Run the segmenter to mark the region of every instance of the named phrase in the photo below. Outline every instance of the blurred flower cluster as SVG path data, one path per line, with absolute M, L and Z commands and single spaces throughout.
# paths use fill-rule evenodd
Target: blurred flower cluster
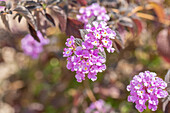
M 108 20 L 110 19 L 109 15 L 105 14 L 107 13 L 105 8 L 98 5 L 100 4 L 97 3 L 93 3 L 93 4 L 87 7 L 84 7 L 80 8 L 79 13 L 82 15 L 77 15 L 77 19 L 84 22 L 86 24 L 87 24 L 89 19 L 94 16 L 98 17 L 97 18 L 97 20 L 109 21 Z
M 127 86 L 127 90 L 130 91 L 130 96 L 128 96 L 128 101 L 131 102 L 136 103 L 136 110 L 137 108 L 139 112 L 143 112 L 144 109 L 146 109 L 146 106 L 145 104 L 148 100 L 148 108 L 153 110 L 151 111 L 153 111 L 157 110 L 157 106 L 159 101 L 158 102 L 158 98 L 164 98 L 168 95 L 167 91 L 163 90 L 167 87 L 167 83 L 162 80 L 161 78 L 157 77 L 156 78 L 156 73 L 151 72 L 147 71 L 139 73 L 139 75 L 135 75 L 130 83 L 131 84 Z
M 0 70 L 1 74 L 0 79 L 0 97 L 5 99 L 1 99 L 0 102 L 0 113 L 15 113 L 15 109 L 14 108 L 10 103 L 15 97 L 15 93 L 13 92 L 17 92 L 20 89 L 24 87 L 24 82 L 22 80 L 18 80 L 10 81 L 10 77 L 11 77 L 15 74 L 20 70 L 26 68 L 29 60 L 27 56 L 24 54 L 20 52 L 17 52 L 14 48 L 8 47 L 2 47 L 4 48 L 0 49 L 1 53 L 1 58 L 2 56 L 3 61 L 0 62 Z M 6 100 L 5 98 L 7 95 L 8 94 L 8 98 Z M 11 94 L 13 98 L 10 98 L 10 96 Z M 10 92 L 9 95 L 8 92 L 9 92 Z M 8 102 L 5 101 L 8 100 Z
M 40 31 L 38 31 L 37 34 L 38 38 L 39 36 L 40 42 L 38 42 L 29 34 L 24 37 L 21 41 L 21 46 L 25 54 L 32 57 L 33 59 L 37 59 L 39 56 L 39 55 L 43 50 L 43 46 L 49 44 L 50 40 L 49 42 L 49 39 L 45 39 L 42 35 Z
M 92 103 L 91 104 L 86 110 L 85 113 L 115 113 L 111 107 L 110 105 L 105 103 L 104 100 L 101 99 L 97 101 Z

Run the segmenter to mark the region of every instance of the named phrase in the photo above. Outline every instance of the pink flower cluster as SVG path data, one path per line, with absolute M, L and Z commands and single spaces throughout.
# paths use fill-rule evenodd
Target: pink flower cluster
M 76 75 L 75 76 L 78 82 L 82 82 L 82 80 L 85 80 L 85 74 L 87 74 L 88 78 L 92 80 L 93 81 L 94 81 L 98 78 L 96 76 L 98 72 L 101 72 L 106 69 L 106 65 L 104 64 L 105 60 L 106 59 L 98 55 L 99 51 L 98 49 L 88 49 L 88 45 L 85 44 L 87 43 L 82 43 L 82 46 L 76 46 L 75 41 L 75 39 L 72 35 L 71 37 L 67 39 L 66 46 L 69 48 L 65 48 L 63 53 L 63 57 L 68 57 L 67 60 L 67 68 L 71 70 L 72 71 L 76 71 Z
M 98 5 L 100 4 L 96 3 L 93 3 L 93 4 L 87 7 L 84 7 L 80 8 L 79 13 L 82 15 L 77 15 L 77 19 L 84 22 L 86 24 L 87 24 L 89 19 L 93 16 L 97 17 L 97 21 L 98 20 L 108 21 L 110 19 L 109 15 L 105 14 L 107 13 L 105 8 Z
M 112 46 L 112 39 L 114 39 L 116 35 L 116 33 L 110 29 L 107 25 L 107 23 L 103 21 L 99 22 L 94 21 L 93 23 L 92 21 L 92 25 L 88 24 L 86 25 L 84 30 L 87 31 L 83 36 L 82 35 L 83 40 L 79 39 L 82 41 L 81 44 L 76 45 L 76 42 L 74 37 L 72 35 L 71 37 L 67 39 L 66 46 L 69 48 L 65 48 L 63 53 L 63 57 L 68 57 L 67 60 L 67 68 L 71 70 L 72 71 L 76 71 L 76 76 L 75 76 L 78 82 L 82 82 L 82 80 L 85 80 L 85 76 L 87 73 L 87 77 L 93 81 L 94 81 L 98 78 L 96 76 L 98 72 L 101 72 L 105 70 L 106 69 L 106 65 L 104 64 L 106 60 L 104 55 L 105 53 L 104 48 L 106 48 L 109 53 L 113 53 L 115 49 Z
M 43 46 L 49 44 L 49 39 L 45 39 L 42 35 L 40 31 L 38 31 L 37 34 L 38 38 L 39 36 L 40 42 L 38 42 L 35 40 L 34 39 L 30 34 L 26 35 L 21 41 L 21 46 L 25 54 L 32 57 L 33 59 L 37 59 L 39 56 L 39 55 L 43 50 Z
M 104 21 L 99 22 L 95 21 L 94 22 L 93 20 L 92 25 L 91 24 L 87 24 L 85 27 L 85 29 L 89 32 L 86 36 L 85 34 L 85 39 L 84 39 L 88 44 L 92 44 L 93 45 L 92 47 L 93 49 L 93 46 L 97 47 L 99 50 L 103 52 L 105 47 L 110 54 L 110 52 L 113 53 L 115 49 L 112 46 L 112 39 L 115 39 L 116 33 L 108 27 L 106 22 Z
M 130 91 L 130 96 L 128 96 L 128 101 L 131 102 L 136 103 L 136 110 L 137 108 L 139 112 L 143 112 L 144 109 L 146 109 L 146 106 L 145 104 L 148 100 L 148 108 L 152 110 L 153 111 L 157 110 L 157 106 L 159 101 L 158 102 L 158 98 L 164 98 L 168 95 L 167 91 L 163 90 L 167 87 L 167 83 L 162 80 L 161 78 L 157 77 L 156 78 L 156 73 L 151 72 L 147 71 L 139 73 L 139 75 L 135 75 L 133 78 L 133 80 L 131 80 L 130 85 L 127 86 L 127 90 Z
M 111 106 L 107 104 L 101 99 L 97 101 L 92 103 L 85 111 L 85 113 L 114 113 L 114 112 L 111 107 Z

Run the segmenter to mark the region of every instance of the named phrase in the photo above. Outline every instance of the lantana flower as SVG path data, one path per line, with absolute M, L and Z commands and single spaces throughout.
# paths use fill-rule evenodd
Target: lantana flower
M 136 110 L 137 108 L 139 112 L 143 112 L 143 110 L 147 108 L 146 106 L 146 102 L 148 102 L 148 108 L 152 110 L 152 111 L 156 111 L 157 110 L 157 106 L 159 102 L 158 99 L 161 98 L 165 98 L 168 94 L 166 90 L 164 89 L 167 87 L 167 83 L 165 82 L 160 78 L 156 76 L 157 74 L 153 72 L 147 71 L 143 72 L 140 72 L 139 75 L 135 75 L 133 78 L 133 80 L 131 80 L 130 85 L 127 86 L 127 91 L 130 91 L 130 96 L 128 96 L 128 101 L 131 102 L 136 103 Z
M 99 22 L 95 21 L 93 21 L 92 24 L 87 24 L 85 27 L 85 29 L 89 32 L 86 36 L 85 34 L 85 39 L 84 39 L 86 43 L 90 44 L 89 45 L 91 44 L 90 48 L 91 46 L 93 49 L 93 46 L 97 47 L 99 50 L 103 52 L 105 47 L 110 54 L 110 52 L 113 53 L 115 49 L 112 46 L 112 39 L 115 39 L 116 34 L 115 31 L 112 30 L 108 27 L 106 22 L 104 21 Z
M 67 68 L 72 71 L 76 71 L 76 75 L 75 76 L 78 82 L 82 82 L 82 80 L 85 80 L 85 76 L 87 75 L 87 77 L 93 81 L 94 81 L 98 78 L 96 76 L 98 72 L 101 72 L 105 70 L 106 68 L 105 62 L 105 58 L 104 58 L 98 54 L 99 52 L 99 50 L 97 49 L 89 49 L 89 45 L 84 42 L 83 41 L 82 46 L 77 46 L 75 43 L 75 39 L 72 35 L 71 37 L 67 39 L 66 46 L 69 48 L 64 48 L 63 57 L 68 57 L 67 60 Z
M 109 15 L 105 14 L 107 13 L 105 8 L 98 5 L 100 4 L 97 3 L 93 3 L 93 4 L 87 7 L 84 7 L 80 8 L 79 12 L 80 14 L 81 15 L 77 15 L 77 19 L 84 22 L 86 24 L 87 24 L 89 19 L 94 16 L 98 18 L 96 19 L 99 20 L 108 21 L 110 19 Z

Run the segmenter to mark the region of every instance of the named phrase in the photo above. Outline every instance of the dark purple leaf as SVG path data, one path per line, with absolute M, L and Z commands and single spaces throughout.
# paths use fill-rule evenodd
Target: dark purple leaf
M 36 41 L 40 42 L 40 39 L 38 38 L 36 30 L 28 23 L 28 27 L 31 35 Z
M 166 29 L 161 30 L 157 36 L 157 46 L 159 54 L 168 62 L 170 63 L 170 28 Z
M 143 28 L 142 25 L 141 21 L 138 19 L 132 19 L 136 27 L 134 29 L 138 30 L 137 31 L 137 35 L 139 35 L 142 31 Z
M 51 15 L 50 15 L 47 13 L 45 13 L 45 16 L 47 19 L 48 20 L 53 24 L 54 27 L 55 25 L 55 24 L 54 20 Z
M 66 33 L 69 37 L 70 36 L 72 35 L 77 38 L 81 38 L 80 32 L 79 29 L 83 29 L 84 28 L 84 24 L 81 22 L 77 20 L 69 18 L 67 18 L 67 22 Z
M 55 15 L 58 19 L 59 23 L 59 27 L 62 32 L 64 32 L 66 28 L 66 26 L 67 18 L 65 12 L 57 6 L 51 6 L 47 7 L 50 9 L 50 12 L 52 16 L 54 16 L 55 19 Z
M 120 52 L 120 49 L 123 49 L 124 47 L 123 41 L 122 40 L 119 34 L 120 33 L 116 31 L 116 36 L 113 42 L 113 46 L 117 52 Z
M 82 6 L 86 6 L 87 5 L 87 1 L 85 0 L 77 0 L 78 3 Z
M 22 17 L 23 16 L 19 15 L 18 20 L 19 24 L 21 21 Z

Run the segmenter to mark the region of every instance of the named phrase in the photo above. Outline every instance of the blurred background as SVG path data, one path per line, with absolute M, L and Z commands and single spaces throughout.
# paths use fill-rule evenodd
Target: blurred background
M 75 78 L 75 73 L 70 71 L 66 67 L 66 58 L 63 58 L 62 52 L 65 47 L 65 43 L 68 36 L 61 31 L 59 27 L 50 27 L 46 29 L 46 34 L 50 42 L 49 44 L 44 46 L 44 51 L 39 55 L 38 59 L 33 59 L 29 56 L 25 55 L 21 47 L 21 39 L 27 34 L 27 30 L 25 27 L 24 19 L 17 27 L 14 19 L 11 25 L 13 29 L 11 33 L 0 25 L 0 92 L 0 113 L 84 113 L 85 110 L 90 104 L 94 95 L 96 99 L 103 99 L 108 104 L 110 104 L 115 113 L 135 113 L 139 112 L 134 108 L 135 104 L 127 102 L 127 97 L 130 93 L 126 91 L 126 87 L 135 74 L 137 74 L 142 71 L 149 70 L 153 72 L 156 72 L 159 77 L 164 78 L 170 66 L 169 62 L 170 56 L 170 34 L 169 20 L 170 18 L 170 0 L 127 0 L 122 7 L 119 3 L 124 3 L 120 0 L 101 0 L 100 4 L 106 7 L 107 11 L 111 12 L 109 4 L 113 5 L 114 9 L 112 14 L 110 13 L 111 17 L 111 22 L 116 20 L 115 13 L 121 17 L 126 17 L 126 11 L 122 9 L 126 6 L 127 9 L 132 12 L 135 7 L 142 6 L 152 3 L 156 4 L 153 9 L 147 10 L 144 9 L 140 11 L 153 16 L 157 20 L 154 20 L 147 15 L 141 16 L 141 14 L 136 15 L 138 20 L 134 21 L 132 18 L 128 19 L 126 18 L 117 28 L 122 41 L 123 47 L 118 47 L 119 52 L 115 52 L 112 54 L 107 54 L 107 63 L 106 61 L 107 69 L 102 73 L 98 73 L 97 77 L 97 81 L 93 82 L 89 80 L 86 82 L 78 83 Z M 162 104 L 160 100 L 159 109 L 155 113 L 162 113 Z M 82 8 L 80 0 L 69 0 L 77 4 Z M 162 12 L 165 14 L 166 22 L 161 20 L 162 18 Z M 129 30 L 130 24 L 135 24 L 135 28 Z M 73 5 L 68 6 L 68 7 L 78 11 Z M 86 2 L 90 5 L 93 1 L 87 0 Z M 149 113 L 151 112 L 148 108 L 144 113 Z M 69 15 L 76 19 L 74 13 Z M 55 20 L 59 23 L 61 21 Z

